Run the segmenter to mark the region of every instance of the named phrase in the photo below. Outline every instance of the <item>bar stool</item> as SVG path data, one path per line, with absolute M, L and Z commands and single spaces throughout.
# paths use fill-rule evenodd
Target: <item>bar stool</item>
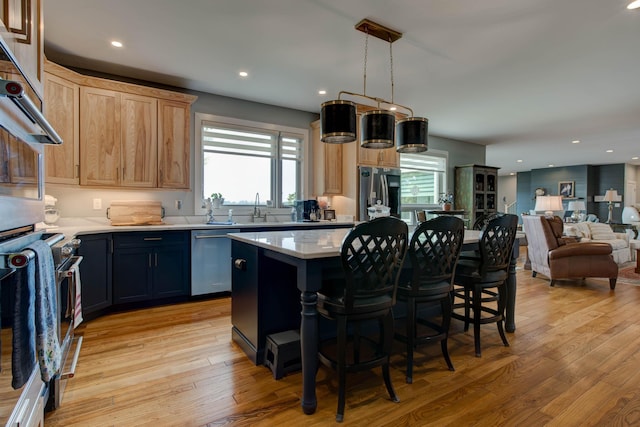
M 398 286 L 398 300 L 407 302 L 407 313 L 405 333 L 396 332 L 395 338 L 406 343 L 407 358 L 406 383 L 412 383 L 413 361 L 414 348 L 419 345 L 431 342 L 440 342 L 443 355 L 449 369 L 453 372 L 454 368 L 449 356 L 447 344 L 452 307 L 450 294 L 453 288 L 453 279 L 464 238 L 464 223 L 461 218 L 450 216 L 440 216 L 419 224 L 413 234 L 408 249 L 408 257 L 411 267 L 411 276 L 409 280 L 401 280 Z M 439 302 L 441 307 L 441 320 L 439 324 L 418 315 L 420 304 Z M 419 326 L 427 330 L 425 334 L 418 335 Z
M 467 331 L 470 323 L 474 324 L 474 340 L 476 357 L 481 357 L 480 334 L 480 324 L 496 323 L 501 338 L 505 346 L 509 346 L 503 327 L 506 298 L 506 284 L 510 259 L 517 229 L 518 216 L 509 214 L 505 214 L 491 219 L 481 231 L 479 245 L 479 258 L 460 259 L 456 268 L 453 296 L 454 300 L 452 318 L 464 321 L 464 330 Z M 455 303 L 456 298 L 462 299 L 462 303 Z M 455 311 L 462 308 L 464 313 Z
M 381 217 L 357 225 L 346 235 L 342 243 L 341 256 L 344 277 L 325 282 L 318 294 L 317 308 L 320 315 L 335 322 L 337 329 L 337 337 L 319 343 L 319 357 L 320 363 L 337 370 L 339 384 L 336 422 L 342 422 L 344 417 L 346 382 L 346 373 L 370 369 L 381 365 L 385 384 L 391 400 L 395 402 L 399 401 L 391 382 L 389 368 L 389 362 L 393 341 L 393 321 L 392 308 L 395 303 L 398 278 L 405 256 L 408 238 L 408 228 L 406 222 L 393 217 Z M 370 332 L 361 323 L 373 320 L 377 322 L 377 331 Z

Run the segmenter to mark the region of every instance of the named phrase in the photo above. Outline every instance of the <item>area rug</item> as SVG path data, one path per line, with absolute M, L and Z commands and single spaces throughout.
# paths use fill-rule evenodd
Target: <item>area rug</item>
M 623 283 L 633 285 L 640 286 L 640 274 L 635 273 L 636 266 L 634 261 L 633 265 L 623 265 L 619 270 L 617 283 Z

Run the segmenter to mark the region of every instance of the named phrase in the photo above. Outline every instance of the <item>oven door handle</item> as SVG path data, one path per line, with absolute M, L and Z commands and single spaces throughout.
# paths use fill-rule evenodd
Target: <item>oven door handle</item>
M 78 361 L 79 355 L 81 348 L 83 340 L 83 336 L 79 336 L 77 339 L 76 348 L 70 369 L 68 372 L 65 372 L 61 374 L 60 379 L 66 379 L 73 378 L 75 375 L 76 366 Z
M 83 256 L 74 256 L 70 258 L 73 260 L 73 264 L 67 269 L 58 273 L 60 277 L 69 277 L 73 276 L 74 273 L 83 259 Z

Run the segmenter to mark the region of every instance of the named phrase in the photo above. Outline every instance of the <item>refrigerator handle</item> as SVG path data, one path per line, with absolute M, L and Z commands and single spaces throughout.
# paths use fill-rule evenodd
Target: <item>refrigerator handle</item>
M 383 174 L 381 176 L 381 195 L 382 205 L 387 206 L 389 206 L 389 198 L 388 183 L 387 176 Z

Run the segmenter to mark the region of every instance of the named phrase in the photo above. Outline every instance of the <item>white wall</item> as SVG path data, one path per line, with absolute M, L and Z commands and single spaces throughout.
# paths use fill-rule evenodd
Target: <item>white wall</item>
M 499 201 L 498 210 L 500 212 L 504 212 L 505 199 L 507 204 L 510 204 L 516 201 L 517 195 L 517 176 L 507 175 L 509 176 L 498 176 L 498 203 Z M 516 213 L 520 211 L 517 207 L 515 208 L 511 208 L 510 213 Z

